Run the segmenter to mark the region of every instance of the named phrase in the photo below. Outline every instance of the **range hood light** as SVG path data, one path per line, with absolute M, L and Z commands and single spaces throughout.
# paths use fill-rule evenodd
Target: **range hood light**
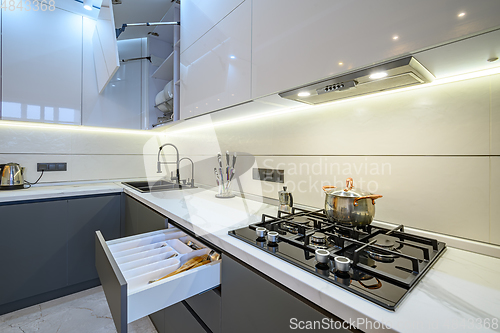
M 328 78 L 286 91 L 279 93 L 280 97 L 285 98 L 299 102 L 314 105 L 329 102 L 336 100 L 358 96 L 415 85 L 432 82 L 434 78 L 432 74 L 419 63 L 415 58 L 409 56 L 404 58 L 394 60 L 384 63 L 362 69 L 355 70 L 349 73 L 345 73 L 339 76 L 335 76 Z M 306 96 L 305 92 L 309 92 Z
M 375 73 L 369 76 L 369 79 L 380 79 L 386 77 L 388 75 L 387 72 L 377 72 L 379 73 Z

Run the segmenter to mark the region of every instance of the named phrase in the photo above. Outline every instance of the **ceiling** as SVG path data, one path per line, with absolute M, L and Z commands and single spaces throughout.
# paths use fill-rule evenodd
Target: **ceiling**
M 133 23 L 160 22 L 167 12 L 174 3 L 172 0 L 121 0 L 121 4 L 113 4 L 113 7 L 115 23 L 116 28 L 120 28 L 124 23 Z M 149 32 L 152 32 L 156 27 L 129 27 L 117 38 L 120 40 L 147 37 Z M 161 36 L 160 34 L 160 39 L 165 39 Z

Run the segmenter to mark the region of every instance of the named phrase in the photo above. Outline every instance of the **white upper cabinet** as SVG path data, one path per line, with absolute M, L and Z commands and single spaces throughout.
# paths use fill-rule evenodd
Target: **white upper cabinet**
M 500 0 L 446 0 L 394 1 L 386 0 L 376 1 L 368 0 L 346 1 L 318 0 L 303 1 L 295 0 L 253 0 L 252 17 L 252 98 L 258 97 L 292 88 L 331 76 L 417 51 L 500 26 Z
M 2 10 L 2 119 L 72 124 L 81 124 L 82 54 L 82 16 L 71 13 L 55 7 L 54 11 Z
M 92 40 L 95 66 L 98 87 L 99 93 L 102 93 L 105 88 L 120 66 L 116 37 L 112 5 L 108 7 L 102 6 L 97 20 Z
M 251 99 L 251 0 L 244 2 L 181 54 L 181 76 L 180 111 L 180 118 L 183 119 L 243 102 Z M 181 45 L 185 37 L 181 36 Z
M 181 0 L 181 54 L 197 40 L 219 22 L 240 4 L 244 1 L 242 0 L 213 0 L 209 1 L 203 0 Z

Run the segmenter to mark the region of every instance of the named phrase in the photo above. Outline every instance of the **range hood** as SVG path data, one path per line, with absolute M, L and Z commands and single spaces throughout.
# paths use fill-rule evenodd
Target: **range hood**
M 280 97 L 305 103 L 314 105 L 357 96 L 388 90 L 431 82 L 435 77 L 414 58 L 410 56 L 405 58 L 399 59 L 375 66 L 359 70 L 339 76 L 323 80 L 294 89 L 285 92 L 279 93 Z

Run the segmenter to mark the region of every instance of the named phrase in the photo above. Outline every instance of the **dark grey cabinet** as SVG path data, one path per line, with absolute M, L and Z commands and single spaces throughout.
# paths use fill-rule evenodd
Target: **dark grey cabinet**
M 95 266 L 95 231 L 99 229 L 107 241 L 120 237 L 120 195 L 107 196 L 84 198 L 68 200 L 68 208 L 71 216 L 69 221 L 67 221 L 68 231 L 68 284 L 70 285 L 99 278 Z
M 52 201 L 48 202 L 17 204 L 12 204 L 0 206 L 0 254 L 1 258 L 0 281 L 0 304 L 5 304 L 67 286 L 67 266 L 66 229 L 68 208 L 66 201 Z
M 297 298 L 263 277 L 228 257 L 224 256 L 222 263 L 221 282 L 222 290 L 221 294 L 222 306 L 222 333 L 228 333 L 237 332 L 241 333 L 268 332 L 287 332 L 292 330 L 295 324 L 294 318 L 298 321 L 321 321 L 327 316 Z M 351 332 L 342 329 L 335 332 Z M 339 318 L 331 318 L 337 322 Z
M 198 295 L 192 297 L 186 300 L 186 302 L 199 317 L 203 322 L 213 333 L 217 333 L 221 332 L 221 298 L 217 288 Z
M 125 198 L 125 236 L 129 236 L 153 231 L 165 229 L 167 226 L 166 218 L 148 207 L 127 195 Z
M 109 239 L 118 238 L 120 234 L 120 194 L 105 195 L 0 204 L 0 254 L 1 258 L 0 281 L 0 314 L 7 313 L 25 307 L 98 285 L 97 274 L 94 261 L 95 255 L 94 235 L 96 230 L 100 230 Z
M 206 331 L 203 327 L 193 316 L 186 307 L 183 302 L 179 302 L 169 307 L 164 310 L 165 322 L 165 333 L 177 333 L 181 332 L 198 333 L 206 333 Z

